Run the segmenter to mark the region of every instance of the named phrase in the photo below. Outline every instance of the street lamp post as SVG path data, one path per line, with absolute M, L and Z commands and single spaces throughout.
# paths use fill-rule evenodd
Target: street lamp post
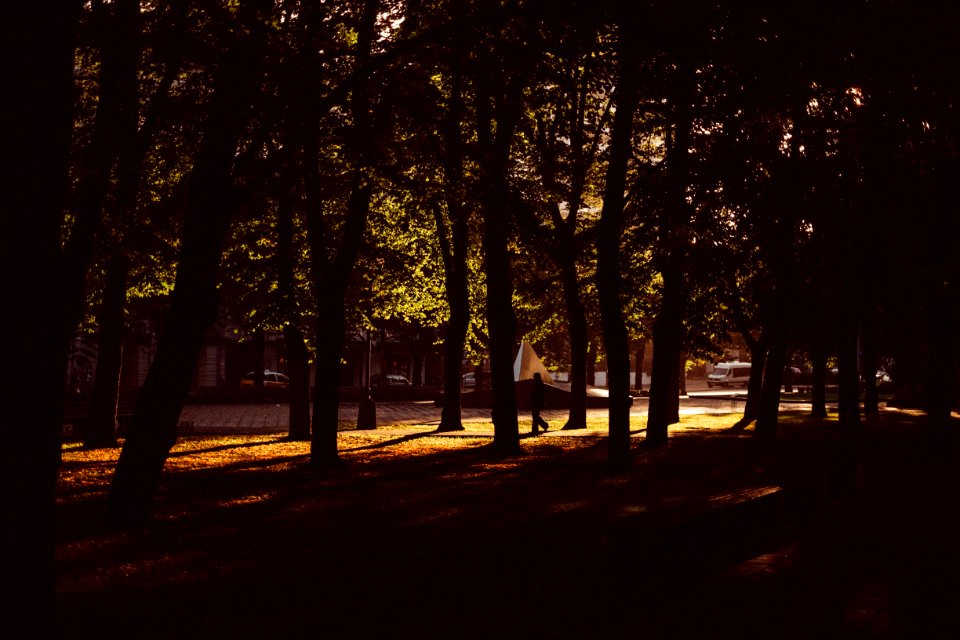
M 371 330 L 367 330 L 367 359 L 366 368 L 365 397 L 360 400 L 357 421 L 357 429 L 377 429 L 376 416 L 376 406 L 371 391 L 372 343 L 372 334 Z

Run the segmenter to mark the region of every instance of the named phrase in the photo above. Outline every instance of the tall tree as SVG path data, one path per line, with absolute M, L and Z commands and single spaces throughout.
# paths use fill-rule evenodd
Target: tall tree
M 634 118 L 639 102 L 639 86 L 638 69 L 639 49 L 633 23 L 629 22 L 621 26 L 618 39 L 617 82 L 613 97 L 615 109 L 601 215 L 598 227 L 596 285 L 598 293 L 603 337 L 608 366 L 609 410 L 609 461 L 614 468 L 625 468 L 631 465 L 630 442 L 629 341 L 623 314 L 621 262 L 619 244 L 623 228 L 626 178 L 631 151 Z
M 353 52 L 354 66 L 352 91 L 347 103 L 350 138 L 346 179 L 349 191 L 344 204 L 344 220 L 339 242 L 334 251 L 330 224 L 325 218 L 324 194 L 319 173 L 318 121 L 309 127 L 304 160 L 308 233 L 316 299 L 318 303 L 315 342 L 316 362 L 311 441 L 311 465 L 325 466 L 339 462 L 337 435 L 339 424 L 339 398 L 340 364 L 345 342 L 347 289 L 360 250 L 370 209 L 374 186 L 372 171 L 375 139 L 374 104 L 372 78 L 367 76 L 376 30 L 380 3 L 375 0 L 365 0 L 358 9 L 352 26 L 357 36 Z
M 4 231 L 0 236 L 2 297 L 10 305 L 1 317 L 3 335 L 11 337 L 6 354 L 17 367 L 5 367 L 0 377 L 0 423 L 7 429 L 1 445 L 3 481 L 10 488 L 0 540 L 9 554 L 0 581 L 0 608 L 10 629 L 36 638 L 53 637 L 55 510 L 55 492 L 59 462 L 65 360 L 62 353 L 63 333 L 60 315 L 60 250 L 70 151 L 73 98 L 74 47 L 80 7 L 80 2 L 62 1 L 51 4 L 22 3 L 6 9 L 0 40 L 0 75 L 9 92 L 0 109 L 0 151 L 6 168 L 0 177 Z
M 548 258 L 556 264 L 562 289 L 570 351 L 570 408 L 564 429 L 581 429 L 586 427 L 587 356 L 589 341 L 589 330 L 581 275 L 584 250 L 582 234 L 583 213 L 603 134 L 610 117 L 609 70 L 604 48 L 607 34 L 593 20 L 579 22 L 564 10 L 550 22 L 553 29 L 541 73 L 535 128 L 536 157 L 548 216 Z
M 444 265 L 445 291 L 450 312 L 444 343 L 443 406 L 438 431 L 462 431 L 460 377 L 470 319 L 469 273 L 468 268 L 469 214 L 465 173 L 466 149 L 462 128 L 465 118 L 464 79 L 459 50 L 455 49 L 452 65 L 448 102 L 442 128 L 443 142 L 440 153 L 444 179 L 443 196 L 446 218 L 439 206 L 434 208 L 434 212 Z
M 176 441 L 178 420 L 189 389 L 203 341 L 218 312 L 217 272 L 231 216 L 238 204 L 232 178 L 237 146 L 248 122 L 251 102 L 258 85 L 257 63 L 264 44 L 267 1 L 254 6 L 237 10 L 235 34 L 217 70 L 202 138 L 191 173 L 176 280 L 165 324 L 154 360 L 139 396 L 127 438 L 123 447 L 110 491 L 110 510 L 113 518 L 120 523 L 140 522 L 148 517 L 166 458 Z

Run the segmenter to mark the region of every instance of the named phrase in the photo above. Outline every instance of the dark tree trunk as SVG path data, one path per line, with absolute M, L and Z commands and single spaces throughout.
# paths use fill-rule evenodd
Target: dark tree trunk
M 516 395 L 513 373 L 514 346 L 516 339 L 516 321 L 513 308 L 513 287 L 509 244 L 511 233 L 511 211 L 509 174 L 512 142 L 520 116 L 522 88 L 522 78 L 518 73 L 502 78 L 500 86 L 492 83 L 492 74 L 505 68 L 501 56 L 493 55 L 482 61 L 488 66 L 476 76 L 477 139 L 481 157 L 480 166 L 481 179 L 480 194 L 483 225 L 481 241 L 484 254 L 491 387 L 493 399 L 492 416 L 494 431 L 493 448 L 502 453 L 512 454 L 520 451 Z
M 751 362 L 751 368 L 748 383 L 748 391 L 742 418 L 732 428 L 736 430 L 743 430 L 756 420 L 760 412 L 760 401 L 762 393 L 762 385 L 769 341 L 768 329 L 764 328 L 759 340 L 754 339 L 744 328 L 742 334 L 750 352 Z
M 858 338 L 854 320 L 843 320 L 838 355 L 838 401 L 839 423 L 841 430 L 846 434 L 850 434 L 858 430 L 860 425 L 859 384 L 857 349 Z
M 632 33 L 625 28 L 621 33 L 618 46 L 621 56 L 618 69 L 618 82 L 614 98 L 616 109 L 610 143 L 610 153 L 604 191 L 602 211 L 598 225 L 596 282 L 607 367 L 607 384 L 609 391 L 609 417 L 608 456 L 610 465 L 616 470 L 631 467 L 630 439 L 629 342 L 623 315 L 623 305 L 621 297 L 622 281 L 620 262 L 620 242 L 623 226 L 627 174 L 632 145 L 633 120 L 638 105 L 637 44 Z
M 838 367 L 838 416 L 840 429 L 845 436 L 850 436 L 859 431 L 860 421 L 858 345 L 859 339 L 859 320 L 861 299 L 856 265 L 858 260 L 857 234 L 856 230 L 862 174 L 861 155 L 862 136 L 855 131 L 854 125 L 849 138 L 850 169 L 848 173 L 850 180 L 848 202 L 847 222 L 841 234 L 842 242 L 841 284 L 842 308 L 839 324 Z
M 458 65 L 454 70 L 450 106 L 445 129 L 446 152 L 442 158 L 445 180 L 444 194 L 449 222 L 449 235 L 442 211 L 438 208 L 434 209 L 438 238 L 441 244 L 445 278 L 445 291 L 450 312 L 444 343 L 443 404 L 438 431 L 463 431 L 461 412 L 461 369 L 470 319 L 469 288 L 467 258 L 469 238 L 468 211 L 464 204 L 465 192 L 463 172 L 465 153 L 461 130 L 465 110 L 462 92 L 463 78 Z M 480 390 L 481 379 L 479 373 L 475 373 L 475 392 Z
M 298 308 L 295 286 L 294 263 L 294 212 L 283 185 L 277 199 L 278 214 L 277 231 L 277 280 L 283 307 L 283 314 L 286 320 L 283 330 L 286 350 L 287 368 L 286 372 L 290 379 L 288 391 L 289 413 L 288 439 L 296 441 L 308 441 L 310 436 L 309 354 L 300 325 L 301 320 Z
M 169 450 L 175 444 L 178 419 L 187 395 L 206 333 L 217 317 L 218 305 L 216 281 L 221 254 L 235 198 L 232 181 L 232 167 L 236 148 L 247 121 L 247 111 L 241 105 L 248 105 L 256 86 L 257 74 L 250 71 L 256 69 L 262 44 L 262 16 L 251 16 L 251 27 L 246 36 L 240 38 L 226 55 L 216 78 L 203 138 L 190 177 L 183 234 L 175 284 L 164 328 L 155 358 L 139 396 L 130 427 L 111 486 L 109 507 L 112 516 L 118 523 L 140 523 L 148 517 Z
M 65 344 L 69 344 L 84 313 L 86 294 L 86 278 L 94 255 L 95 237 L 100 227 L 109 190 L 111 173 L 125 133 L 124 124 L 137 117 L 136 86 L 130 86 L 131 78 L 135 83 L 137 56 L 133 43 L 139 7 L 133 0 L 123 0 L 109 5 L 99 2 L 92 3 L 93 22 L 96 28 L 101 52 L 99 71 L 99 92 L 92 139 L 80 167 L 72 210 L 74 221 L 64 248 L 61 273 L 62 333 Z
M 951 423 L 951 412 L 953 408 L 956 362 L 958 348 L 956 331 L 958 316 L 958 305 L 954 286 L 952 281 L 936 291 L 935 298 L 930 305 L 927 319 L 927 341 L 928 355 L 926 388 L 927 420 L 927 437 L 929 449 L 938 455 L 943 455 L 947 443 L 946 439 Z
M 540 158 L 540 172 L 547 189 L 555 193 L 567 192 L 567 215 L 563 216 L 559 202 L 552 202 L 550 209 L 553 227 L 553 245 L 548 252 L 559 269 L 567 320 L 571 359 L 570 390 L 570 405 L 567 422 L 562 429 L 573 430 L 586 428 L 586 391 L 587 383 L 586 366 L 589 337 L 585 308 L 582 299 L 578 271 L 579 246 L 576 234 L 587 174 L 592 163 L 593 153 L 584 153 L 585 123 L 583 115 L 587 91 L 582 85 L 568 89 L 579 97 L 570 104 L 569 119 L 572 162 L 571 184 L 568 190 L 557 178 L 558 157 L 554 145 L 548 140 L 547 125 L 541 123 L 538 129 L 538 154 Z
M 320 286 L 317 291 L 319 300 L 325 300 L 318 310 L 315 339 L 315 379 L 314 384 L 310 463 L 314 468 L 334 465 L 340 462 L 337 441 L 339 425 L 339 393 L 341 362 L 344 348 L 345 332 L 344 292 L 331 287 Z
M 773 437 L 777 434 L 780 396 L 787 351 L 786 320 L 781 312 L 777 311 L 771 321 L 775 324 L 771 327 L 769 345 L 763 369 L 763 380 L 761 389 L 759 409 L 755 431 L 757 436 Z
M 310 464 L 315 467 L 324 467 L 339 463 L 337 436 L 339 424 L 339 390 L 341 359 L 344 351 L 346 320 L 346 295 L 366 230 L 373 188 L 370 172 L 373 160 L 373 127 L 369 86 L 362 80 L 353 90 L 349 103 L 353 137 L 349 158 L 352 165 L 352 185 L 346 209 L 346 217 L 334 257 L 329 256 L 334 239 L 327 235 L 318 170 L 317 129 L 315 120 L 309 129 L 305 146 L 305 156 L 308 208 L 308 234 L 311 251 L 312 270 L 317 297 L 316 350 Z M 370 58 L 379 7 L 379 0 L 365 0 L 357 31 L 356 64 L 362 69 Z
M 475 384 L 475 390 L 479 390 L 487 388 L 486 379 L 483 362 L 477 364 L 474 368 Z
M 253 360 L 253 386 L 257 388 L 263 388 L 265 380 L 265 364 L 264 360 L 265 342 L 265 334 L 262 328 L 256 328 L 253 333 L 251 344 Z
M 786 356 L 785 365 L 783 375 L 783 388 L 785 393 L 794 393 L 794 377 L 792 362 L 793 364 L 793 353 L 792 349 L 788 349 Z
M 641 339 L 636 352 L 635 361 L 635 389 L 638 393 L 642 393 L 644 388 L 643 377 L 643 366 L 644 364 L 647 341 L 646 339 Z
M 567 421 L 563 429 L 586 429 L 587 354 L 589 338 L 585 311 L 581 298 L 575 260 L 575 254 L 572 236 L 566 249 L 561 252 L 569 258 L 560 265 L 569 330 L 571 362 L 571 370 L 570 407 Z
M 678 422 L 677 400 L 679 393 L 679 376 L 678 367 L 682 346 L 682 322 L 681 277 L 675 268 L 671 267 L 664 274 L 663 297 L 660 310 L 653 326 L 653 339 L 654 345 L 646 441 L 654 445 L 661 445 L 667 442 L 669 425 Z
M 679 396 L 687 396 L 686 379 L 686 368 L 688 357 L 686 353 L 681 353 L 681 354 L 678 366 L 678 374 Z
M 695 69 L 691 61 L 685 58 L 687 52 L 682 50 L 672 81 L 673 136 L 667 150 L 668 200 L 661 215 L 659 234 L 662 254 L 660 258 L 663 281 L 661 308 L 654 325 L 654 353 L 646 441 L 653 446 L 667 443 L 669 425 L 679 421 L 679 373 L 678 368 L 683 347 L 684 279 L 684 262 L 687 249 L 686 227 L 689 221 L 686 197 L 690 171 L 689 151 L 693 121 L 693 104 L 696 87 Z
M 55 637 L 55 492 L 60 456 L 60 441 L 66 360 L 61 317 L 50 308 L 58 309 L 60 235 L 66 194 L 72 121 L 74 36 L 81 3 L 64 1 L 52 3 L 24 3 L 6 8 L 0 50 L 0 74 L 4 78 L 5 96 L 0 107 L 0 156 L 5 170 L 0 174 L 0 209 L 4 226 L 0 239 L 0 295 L 7 309 L 0 316 L 2 335 L 7 336 L 3 357 L 17 365 L 0 368 L 0 424 L 5 429 L 0 445 L 3 454 L 2 481 L 9 491 L 5 501 L 0 543 L 7 554 L 0 576 L 0 608 L 8 635 L 29 628 L 37 638 Z
M 879 413 L 879 397 L 877 381 L 877 373 L 879 366 L 876 339 L 870 328 L 866 318 L 864 318 L 863 330 L 861 334 L 861 350 L 862 354 L 861 373 L 864 396 L 864 405 L 863 409 L 864 415 L 876 417 Z
M 287 371 L 290 381 L 288 390 L 289 396 L 289 422 L 288 439 L 298 441 L 306 441 L 310 439 L 310 403 L 309 380 L 309 354 L 302 331 L 295 323 L 287 323 L 283 330 L 285 339 L 287 363 L 288 367 Z
M 586 377 L 588 386 L 595 386 L 596 382 L 596 366 L 598 355 L 597 344 L 595 340 L 590 340 L 587 355 Z
M 97 360 L 91 413 L 84 427 L 83 441 L 85 448 L 116 447 L 117 412 L 125 328 L 124 316 L 126 300 L 129 260 L 123 256 L 115 256 L 107 263 L 104 291 L 104 297 L 98 318 L 99 332 Z
M 316 348 L 310 464 L 318 468 L 339 463 L 337 440 L 339 425 L 339 391 L 341 364 L 345 343 L 347 287 L 356 264 L 369 212 L 371 193 L 371 185 L 361 169 L 353 176 L 356 182 L 348 204 L 347 219 L 335 260 L 328 260 L 326 256 L 327 249 L 323 232 L 323 208 L 315 195 L 308 211 L 308 231 L 318 307 L 315 340 Z
M 821 346 L 815 346 L 811 353 L 812 367 L 811 390 L 811 416 L 819 418 L 826 418 L 828 414 L 827 410 L 826 401 L 827 359 L 828 358 L 826 349 Z
M 451 220 L 451 238 L 448 243 L 441 212 L 436 210 L 438 236 L 441 240 L 445 274 L 445 289 L 450 312 L 450 316 L 444 341 L 444 394 L 441 421 L 437 431 L 459 431 L 464 429 L 461 417 L 461 369 L 470 317 L 468 279 L 466 258 L 467 244 L 467 234 L 466 213 L 457 197 L 448 197 L 447 202 Z M 474 391 L 480 390 L 481 378 L 475 372 Z

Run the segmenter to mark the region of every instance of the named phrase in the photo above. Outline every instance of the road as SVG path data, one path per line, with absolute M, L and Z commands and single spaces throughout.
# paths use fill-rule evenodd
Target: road
M 181 433 L 284 433 L 288 428 L 288 408 L 282 404 L 204 404 L 185 406 L 180 421 Z M 742 389 L 709 389 L 704 379 L 691 379 L 687 383 L 688 396 L 681 398 L 680 415 L 740 413 L 747 392 Z M 412 402 L 380 402 L 376 404 L 377 424 L 382 425 L 409 426 L 413 425 L 434 426 L 440 422 L 440 409 L 430 401 Z M 356 423 L 358 412 L 358 402 L 345 402 L 340 405 L 340 422 L 347 425 Z M 465 409 L 461 410 L 464 422 L 489 423 L 490 409 Z M 567 415 L 567 410 L 546 410 L 544 418 L 554 426 L 564 423 Z M 647 416 L 648 398 L 636 398 L 631 409 L 631 417 Z M 603 419 L 607 414 L 606 408 L 588 409 L 588 417 Z M 807 405 L 799 404 L 795 408 L 802 408 Z

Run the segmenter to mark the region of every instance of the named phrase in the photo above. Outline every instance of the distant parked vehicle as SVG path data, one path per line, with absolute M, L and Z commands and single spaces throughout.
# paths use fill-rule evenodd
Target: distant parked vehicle
M 708 387 L 720 386 L 726 388 L 733 386 L 748 386 L 750 374 L 751 364 L 743 362 L 730 362 L 716 364 L 714 369 L 707 377 L 707 381 Z
M 462 376 L 462 386 L 467 387 L 475 387 L 476 380 L 474 372 L 468 372 Z
M 410 386 L 411 383 L 405 376 L 397 374 L 387 374 L 383 375 L 375 374 L 370 379 L 371 387 L 377 387 L 390 386 L 394 387 L 405 386 Z
M 264 387 L 287 387 L 290 381 L 288 376 L 279 372 L 268 370 L 264 370 Z M 255 372 L 250 372 L 242 376 L 240 383 L 243 386 L 254 386 Z

